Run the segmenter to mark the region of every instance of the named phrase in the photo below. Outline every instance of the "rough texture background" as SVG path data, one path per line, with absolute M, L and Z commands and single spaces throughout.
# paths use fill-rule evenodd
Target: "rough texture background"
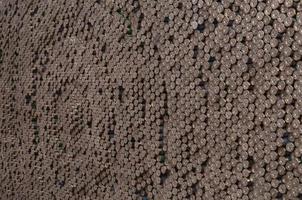
M 219 200 L 302 199 L 302 127 L 301 123 L 302 105 L 302 4 L 300 0 L 98 0 L 0 0 L 0 200 L 68 199 L 141 200 L 192 199 Z

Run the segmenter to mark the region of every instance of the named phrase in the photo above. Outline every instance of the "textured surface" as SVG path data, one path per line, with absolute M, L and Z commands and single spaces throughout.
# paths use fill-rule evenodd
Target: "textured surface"
M 156 0 L 1 0 L 0 6 L 0 200 L 66 199 L 92 199 L 117 200 L 140 199 L 144 200 L 187 199 L 225 200 L 236 199 L 302 199 L 302 127 L 301 123 L 302 105 L 302 61 L 302 3 L 298 0 Z

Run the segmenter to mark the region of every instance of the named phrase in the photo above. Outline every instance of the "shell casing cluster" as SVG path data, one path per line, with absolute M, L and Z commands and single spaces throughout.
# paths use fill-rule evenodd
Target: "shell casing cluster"
M 74 200 L 233 200 L 302 200 L 302 0 L 296 0 L 4 0 L 0 1 L 0 200 L 70 199 Z

